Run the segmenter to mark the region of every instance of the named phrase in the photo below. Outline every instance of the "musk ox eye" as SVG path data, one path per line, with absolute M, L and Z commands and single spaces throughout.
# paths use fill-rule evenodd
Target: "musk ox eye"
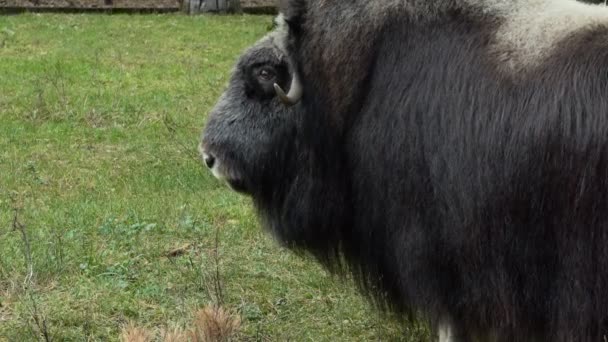
M 258 76 L 261 80 L 266 82 L 271 81 L 275 79 L 276 75 L 275 71 L 269 68 L 263 68 L 258 72 Z

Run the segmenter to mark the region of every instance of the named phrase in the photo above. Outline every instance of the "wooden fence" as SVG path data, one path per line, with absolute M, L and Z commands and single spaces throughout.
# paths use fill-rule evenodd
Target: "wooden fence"
M 185 13 L 194 14 L 205 12 L 239 12 L 242 10 L 246 12 L 273 12 L 276 8 L 276 4 L 277 0 L 168 0 L 0 0 L 0 9 L 29 10 L 130 10 L 184 11 Z

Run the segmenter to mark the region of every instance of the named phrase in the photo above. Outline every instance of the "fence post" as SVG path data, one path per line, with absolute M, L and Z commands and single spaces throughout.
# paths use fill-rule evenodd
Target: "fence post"
M 192 14 L 196 14 L 200 13 L 202 7 L 205 1 L 197 0 L 190 0 L 190 13 Z
M 204 0 L 182 0 L 182 11 L 188 14 L 198 14 L 201 10 L 201 8 L 204 2 Z
M 240 13 L 241 11 L 240 0 L 183 0 L 182 7 L 184 12 L 191 14 L 197 14 L 203 12 L 222 12 L 220 13 L 231 12 Z

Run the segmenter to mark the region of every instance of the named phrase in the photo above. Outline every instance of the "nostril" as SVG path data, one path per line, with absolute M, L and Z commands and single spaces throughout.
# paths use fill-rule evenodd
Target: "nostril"
M 208 168 L 213 168 L 213 167 L 215 163 L 215 157 L 212 156 L 207 154 L 204 154 L 203 157 L 205 163 Z

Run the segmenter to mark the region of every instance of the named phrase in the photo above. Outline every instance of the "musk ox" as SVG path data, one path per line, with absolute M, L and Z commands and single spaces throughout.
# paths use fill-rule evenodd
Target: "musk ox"
M 384 309 L 429 320 L 442 341 L 607 341 L 608 330 L 608 9 L 567 0 L 291 0 L 283 2 L 277 28 L 243 55 L 236 67 L 228 87 L 211 114 L 200 145 L 205 162 L 217 177 L 225 180 L 235 189 L 251 196 L 264 224 L 278 240 L 297 251 L 308 251 L 332 271 L 353 273 L 363 291 Z

